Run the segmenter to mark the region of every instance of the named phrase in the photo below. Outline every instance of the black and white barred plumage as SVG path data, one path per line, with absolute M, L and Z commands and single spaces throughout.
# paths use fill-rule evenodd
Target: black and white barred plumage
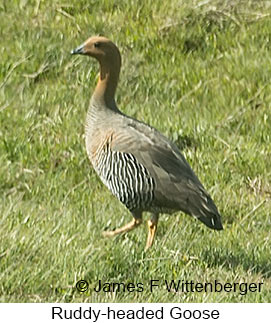
M 116 151 L 112 151 L 108 143 L 100 149 L 94 164 L 95 169 L 102 181 L 121 202 L 132 212 L 139 209 L 149 209 L 154 198 L 155 182 L 153 178 L 145 167 L 137 161 L 133 154 Z

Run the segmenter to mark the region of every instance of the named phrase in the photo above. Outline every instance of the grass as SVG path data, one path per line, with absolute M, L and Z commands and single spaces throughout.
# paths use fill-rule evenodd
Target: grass
M 270 84 L 271 66 L 271 10 L 270 1 L 146 1 L 142 2 L 105 0 L 97 1 L 18 1 L 2 1 L 0 8 L 1 61 L 0 66 L 0 302 L 271 302 L 271 211 L 271 109 L 271 88 Z M 80 44 L 88 37 L 97 34 L 103 34 L 118 44 L 123 57 L 123 65 L 117 97 L 120 109 L 127 114 L 151 124 L 177 143 L 215 201 L 222 215 L 225 231 L 216 233 L 185 214 L 162 215 L 155 244 L 151 250 L 144 252 L 147 230 L 144 225 L 132 232 L 112 239 L 104 239 L 100 231 L 127 223 L 131 218 L 129 213 L 102 184 L 90 166 L 84 146 L 84 124 L 89 98 L 97 80 L 98 67 L 96 62 L 87 58 L 70 56 L 69 51 Z M 108 292 L 96 293 L 91 289 L 97 285 L 99 279 L 105 282 L 141 283 L 147 286 L 150 279 L 165 280 L 192 280 L 200 282 L 263 282 L 262 292 L 243 295 L 236 293 L 178 293 L 159 287 L 151 293 L 147 288 L 142 292 Z M 79 279 L 86 279 L 91 287 L 86 293 L 79 293 L 74 286 Z

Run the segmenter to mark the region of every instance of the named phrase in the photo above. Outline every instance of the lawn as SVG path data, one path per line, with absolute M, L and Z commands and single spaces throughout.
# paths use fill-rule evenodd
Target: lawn
M 0 65 L 0 302 L 271 302 L 271 84 L 271 1 L 207 1 L 168 1 L 102 0 L 98 1 L 32 0 L 4 1 L 0 3 L 1 60 Z M 84 141 L 84 125 L 89 99 L 97 81 L 98 65 L 93 59 L 70 55 L 70 51 L 92 35 L 102 34 L 115 42 L 121 51 L 123 62 L 116 99 L 121 110 L 128 115 L 150 124 L 158 129 L 177 144 L 213 198 L 222 216 L 224 231 L 216 232 L 181 212 L 173 215 L 162 214 L 154 247 L 144 252 L 148 229 L 145 224 L 132 232 L 111 239 L 102 237 L 101 231 L 117 227 L 131 220 L 131 215 L 105 187 L 92 169 L 87 157 Z M 262 284 L 261 292 L 195 292 L 168 291 L 163 282 L 173 280 L 179 281 Z M 145 290 L 94 292 L 99 282 L 143 284 Z M 83 278 L 89 283 L 88 291 L 79 293 L 74 286 Z M 151 279 L 159 280 L 162 284 L 151 292 L 147 287 Z

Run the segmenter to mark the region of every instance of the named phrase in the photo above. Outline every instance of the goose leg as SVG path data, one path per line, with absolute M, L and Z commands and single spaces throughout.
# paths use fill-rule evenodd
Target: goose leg
M 142 222 L 142 214 L 141 212 L 139 213 L 133 213 L 133 217 L 134 217 L 132 221 L 121 227 L 111 231 L 104 231 L 103 234 L 104 237 L 112 237 L 122 233 L 128 232 L 139 226 Z
M 152 214 L 151 219 L 147 221 L 148 227 L 148 235 L 145 250 L 146 250 L 152 246 L 154 239 L 157 228 L 159 215 L 157 214 Z

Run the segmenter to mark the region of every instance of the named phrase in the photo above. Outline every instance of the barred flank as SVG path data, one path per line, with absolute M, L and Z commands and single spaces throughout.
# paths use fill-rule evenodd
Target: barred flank
M 131 211 L 139 209 L 144 209 L 150 206 L 154 198 L 154 194 L 155 184 L 154 180 L 150 175 L 147 169 L 141 164 L 137 160 L 132 154 L 116 151 L 112 151 L 107 143 L 99 152 L 96 160 L 94 164 L 95 169 L 101 178 L 103 182 L 120 201 Z

